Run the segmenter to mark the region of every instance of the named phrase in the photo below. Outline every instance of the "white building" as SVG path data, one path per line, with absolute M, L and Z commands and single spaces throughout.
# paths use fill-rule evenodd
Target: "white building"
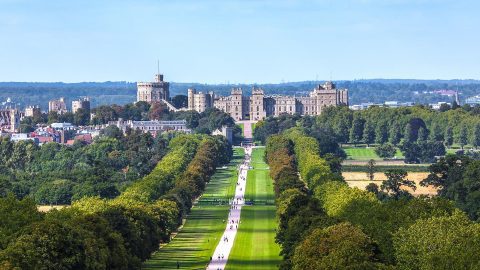
M 115 125 L 121 130 L 125 132 L 128 127 L 135 130 L 141 130 L 145 132 L 155 133 L 159 133 L 167 131 L 179 131 L 187 133 L 191 133 L 191 130 L 187 128 L 187 124 L 186 120 L 162 121 L 155 120 L 147 121 L 131 121 L 133 120 L 123 121 L 121 118 L 117 121 L 110 121 L 107 125 Z
M 79 109 L 84 109 L 88 111 L 90 111 L 90 101 L 88 97 L 84 97 L 77 100 L 72 101 L 72 113 L 76 113 Z

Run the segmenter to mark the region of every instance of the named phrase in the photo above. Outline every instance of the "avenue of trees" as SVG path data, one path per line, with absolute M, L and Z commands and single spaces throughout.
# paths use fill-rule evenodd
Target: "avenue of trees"
M 305 135 L 305 130 L 297 127 L 267 138 L 265 157 L 271 168 L 271 174 L 275 187 L 278 220 L 277 241 L 281 246 L 281 253 L 284 258 L 280 269 L 475 269 L 480 267 L 480 262 L 475 254 L 480 246 L 480 226 L 469 219 L 465 213 L 454 207 L 453 203 L 441 197 L 430 198 L 426 197 L 397 196 L 394 189 L 387 190 L 385 199 L 381 200 L 374 193 L 350 187 L 340 178 L 336 177 L 325 159 L 321 157 L 320 143 L 312 137 Z M 400 171 L 390 171 L 391 178 L 398 180 L 389 184 L 408 185 L 408 182 L 401 182 L 405 175 Z M 300 179 L 295 172 L 300 172 Z
M 34 201 L 29 196 L 19 201 L 12 194 L 0 199 L 0 268 L 5 269 L 139 269 L 142 261 L 148 258 L 153 251 L 157 250 L 160 243 L 168 242 L 171 234 L 181 223 L 182 218 L 189 210 L 194 199 L 200 195 L 216 168 L 230 159 L 232 152 L 231 147 L 223 138 L 200 135 L 182 135 L 174 138 L 169 142 L 167 154 L 160 160 L 151 173 L 140 179 L 130 186 L 119 196 L 114 199 L 103 199 L 99 197 L 85 197 L 75 201 L 71 207 L 51 211 L 45 214 L 38 212 Z

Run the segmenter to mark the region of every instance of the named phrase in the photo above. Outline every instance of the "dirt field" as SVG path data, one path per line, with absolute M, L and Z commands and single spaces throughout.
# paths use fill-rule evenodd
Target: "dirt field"
M 67 206 L 63 205 L 57 205 L 53 206 L 47 205 L 38 205 L 37 208 L 38 211 L 43 212 L 47 212 L 53 209 L 58 209 L 58 210 L 63 208 Z
M 368 184 L 372 182 L 377 184 L 379 187 L 383 181 L 387 179 L 384 173 L 375 173 L 374 181 L 367 180 L 367 175 L 363 172 L 343 172 L 342 174 L 349 186 L 353 187 L 357 187 L 361 189 L 365 189 Z M 407 178 L 408 179 L 414 181 L 418 187 L 414 193 L 410 188 L 405 188 L 414 195 L 435 195 L 438 193 L 434 187 L 424 187 L 420 186 L 420 182 L 427 177 L 428 173 L 426 172 L 409 172 Z

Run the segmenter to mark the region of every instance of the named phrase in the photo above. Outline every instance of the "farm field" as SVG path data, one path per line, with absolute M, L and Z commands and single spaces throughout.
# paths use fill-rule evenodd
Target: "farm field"
M 253 170 L 248 171 L 247 181 L 246 200 L 252 200 L 256 203 L 252 206 L 245 206 L 242 208 L 241 219 L 242 221 L 231 252 L 226 269 L 228 270 L 253 269 L 278 269 L 278 265 L 281 261 L 281 257 L 279 256 L 280 248 L 275 242 L 276 216 L 275 218 L 276 208 L 273 204 L 274 197 L 272 180 L 270 178 L 267 164 L 263 160 L 264 148 L 255 148 L 252 154 L 252 162 Z M 264 202 L 271 202 L 269 205 Z
M 382 181 L 386 180 L 386 177 L 384 173 L 374 173 L 374 181 L 367 180 L 367 175 L 363 172 L 343 172 L 342 175 L 345 179 L 349 186 L 353 187 L 357 187 L 360 189 L 364 189 L 368 184 L 373 182 L 379 186 L 381 185 Z M 436 195 L 438 190 L 433 187 L 424 187 L 420 186 L 420 182 L 428 176 L 428 172 L 409 172 L 407 178 L 408 179 L 414 181 L 416 184 L 417 188 L 414 192 L 409 188 L 405 188 L 415 196 L 424 195 Z
M 210 258 L 223 232 L 225 225 L 224 221 L 228 213 L 229 205 L 213 205 L 211 201 L 228 199 L 234 195 L 237 178 L 237 165 L 243 161 L 244 151 L 242 148 L 235 148 L 234 157 L 226 169 L 218 169 L 208 184 L 204 193 L 197 205 L 193 207 L 183 227 L 174 239 L 157 252 L 153 254 L 151 259 L 146 261 L 141 269 L 177 269 L 177 261 L 182 269 L 204 269 Z

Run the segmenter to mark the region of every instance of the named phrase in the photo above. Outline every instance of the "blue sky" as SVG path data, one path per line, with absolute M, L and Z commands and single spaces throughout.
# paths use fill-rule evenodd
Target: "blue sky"
M 157 0 L 117 1 L 95 0 L 62 1 L 58 0 L 0 0 L 0 81 L 129 81 L 150 80 L 156 71 L 159 58 L 161 71 L 167 81 L 208 83 L 273 82 L 324 79 L 404 78 L 435 79 L 471 78 L 480 80 L 480 1 L 420 0 L 338 0 L 298 1 L 276 0 L 205 0 L 165 1 Z

